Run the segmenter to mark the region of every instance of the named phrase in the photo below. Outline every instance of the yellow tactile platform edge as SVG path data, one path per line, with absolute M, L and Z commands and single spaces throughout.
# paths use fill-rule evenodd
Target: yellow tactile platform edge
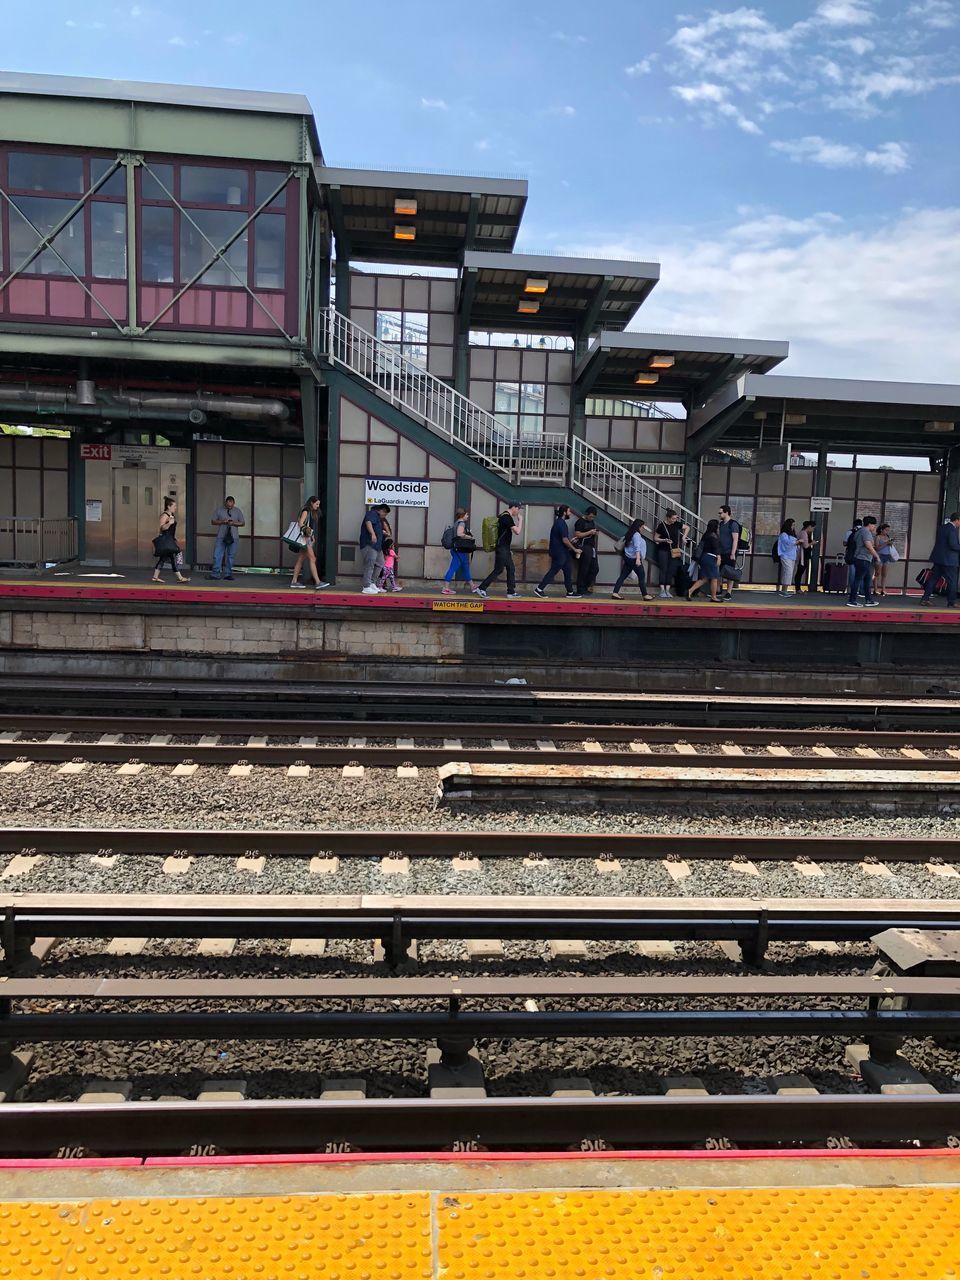
M 215 1280 L 579 1280 L 960 1280 L 960 1192 L 945 1187 L 873 1189 L 665 1190 L 421 1193 L 0 1203 L 0 1276 L 44 1280 L 155 1280 Z

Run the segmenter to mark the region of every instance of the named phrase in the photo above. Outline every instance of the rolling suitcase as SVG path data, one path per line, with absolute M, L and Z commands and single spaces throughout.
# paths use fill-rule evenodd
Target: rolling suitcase
M 823 568 L 822 584 L 824 592 L 831 592 L 846 593 L 848 589 L 849 566 L 841 559 L 836 562 L 825 562 Z

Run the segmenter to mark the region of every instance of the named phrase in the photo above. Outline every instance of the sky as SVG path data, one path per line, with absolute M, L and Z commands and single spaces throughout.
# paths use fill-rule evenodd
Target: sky
M 312 102 L 327 163 L 526 177 L 531 191 L 517 250 L 622 257 L 662 263 L 661 280 L 631 328 L 791 340 L 791 356 L 782 373 L 960 383 L 960 0 L 774 0 L 753 4 L 672 4 L 664 0 L 486 0 L 479 6 L 444 0 L 364 0 L 360 3 L 181 0 L 119 4 L 114 0 L 46 0 L 41 27 L 30 5 L 5 5 L 2 61 L 7 70 L 161 81 L 304 93 Z

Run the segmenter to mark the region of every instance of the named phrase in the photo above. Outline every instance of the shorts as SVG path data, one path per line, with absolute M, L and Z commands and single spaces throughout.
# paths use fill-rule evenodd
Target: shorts
M 708 553 L 702 556 L 700 563 L 700 576 L 707 581 L 720 580 L 720 564 L 719 557 L 712 553 Z

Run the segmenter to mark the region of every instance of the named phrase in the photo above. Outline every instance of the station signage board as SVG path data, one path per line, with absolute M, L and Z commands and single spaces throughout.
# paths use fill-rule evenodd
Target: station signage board
M 824 496 L 813 496 L 810 501 L 810 509 L 811 513 L 827 513 L 832 511 L 832 498 Z
M 365 505 L 370 506 L 384 503 L 392 507 L 410 507 L 429 508 L 430 481 L 421 479 L 396 477 L 367 477 L 365 481 Z
M 80 458 L 83 460 L 99 460 L 110 461 L 112 458 L 112 446 L 108 444 L 98 443 L 81 443 L 80 448 Z

